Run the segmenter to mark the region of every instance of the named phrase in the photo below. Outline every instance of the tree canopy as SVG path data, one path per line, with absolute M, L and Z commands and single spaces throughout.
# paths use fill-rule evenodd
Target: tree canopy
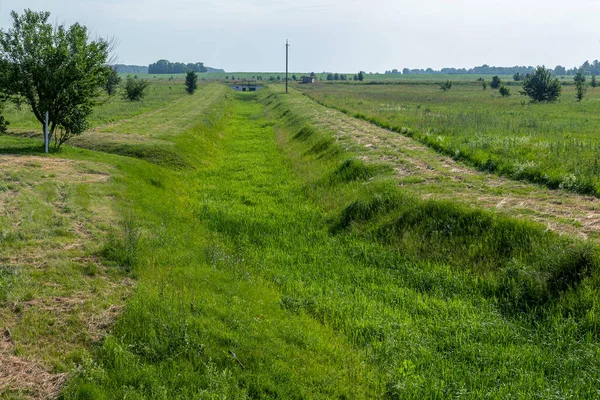
M 557 78 L 553 78 L 551 72 L 543 66 L 538 66 L 535 72 L 526 76 L 523 80 L 523 89 L 520 94 L 529 96 L 533 102 L 549 102 L 556 101 L 560 95 L 561 91 L 561 84 Z
M 189 71 L 186 76 L 186 80 L 185 83 L 186 87 L 186 91 L 190 94 L 194 94 L 197 88 L 197 79 L 198 77 L 195 71 Z
M 172 74 L 187 73 L 188 71 L 192 71 L 200 73 L 207 72 L 207 69 L 202 62 L 183 64 L 185 63 L 177 62 L 173 63 L 167 60 L 163 59 L 149 65 L 148 70 L 148 74 Z
M 45 112 L 49 112 L 49 133 L 51 139 L 57 129 L 61 132 L 59 137 L 54 137 L 58 147 L 73 135 L 81 134 L 87 127 L 87 119 L 97 101 L 98 96 L 105 87 L 111 70 L 107 65 L 110 48 L 109 42 L 102 39 L 89 41 L 87 28 L 77 23 L 68 28 L 62 25 L 54 26 L 48 22 L 50 12 L 35 12 L 28 9 L 21 15 L 11 11 L 13 27 L 7 31 L 0 30 L 0 85 L 4 97 L 19 104 L 24 102 L 30 106 L 37 120 L 43 125 L 45 118 Z

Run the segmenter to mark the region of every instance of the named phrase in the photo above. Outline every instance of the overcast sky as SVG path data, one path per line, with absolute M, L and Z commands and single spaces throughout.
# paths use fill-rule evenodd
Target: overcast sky
M 119 45 L 115 51 L 118 63 L 145 65 L 162 58 L 184 62 L 202 62 L 206 65 L 232 71 L 285 71 L 285 40 L 290 39 L 290 70 L 301 72 L 315 71 L 352 72 L 363 70 L 370 72 L 407 68 L 471 67 L 479 65 L 511 66 L 515 65 L 578 66 L 586 60 L 600 59 L 600 0 L 563 1 L 551 0 L 410 0 L 299 0 L 295 1 L 261 0 L 0 0 L 0 28 L 7 30 L 11 25 L 10 10 L 21 12 L 26 9 L 51 11 L 53 22 L 70 24 L 77 22 L 87 26 L 97 36 L 118 38 Z

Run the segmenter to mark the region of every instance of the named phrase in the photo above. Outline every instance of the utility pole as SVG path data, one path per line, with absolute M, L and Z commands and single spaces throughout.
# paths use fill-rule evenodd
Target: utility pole
M 288 40 L 286 38 L 286 73 L 285 77 L 286 85 L 286 95 L 288 92 L 288 50 L 290 45 L 289 44 Z

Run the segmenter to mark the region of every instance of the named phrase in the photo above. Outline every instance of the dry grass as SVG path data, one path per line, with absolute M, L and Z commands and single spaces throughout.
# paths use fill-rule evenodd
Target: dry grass
M 10 336 L 10 332 L 5 330 L 2 338 L 0 338 L 0 393 L 7 393 L 18 394 L 20 397 L 32 399 L 52 399 L 57 398 L 63 385 L 66 381 L 68 376 L 66 373 L 59 373 L 53 374 L 40 365 L 34 362 L 25 360 L 9 354 L 14 352 L 14 345 Z
M 108 233 L 117 222 L 114 190 L 110 177 L 116 172 L 113 168 L 100 163 L 46 157 L 12 156 L 0 156 L 0 262 L 0 395 L 15 396 L 19 398 L 43 399 L 56 397 L 67 378 L 67 373 L 80 362 L 90 345 L 104 337 L 121 311 L 124 302 L 134 285 L 132 280 L 104 265 L 101 258 L 95 256 Z

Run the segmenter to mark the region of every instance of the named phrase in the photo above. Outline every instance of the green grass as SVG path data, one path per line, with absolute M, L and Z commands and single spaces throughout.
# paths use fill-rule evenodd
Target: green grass
M 424 202 L 396 190 L 387 177 L 390 172 L 358 162 L 318 129 L 303 126 L 304 117 L 288 108 L 278 94 L 267 91 L 258 95 L 268 104 L 267 116 L 252 94 L 240 94 L 213 109 L 213 124 L 202 123 L 178 137 L 177 146 L 196 158 L 195 168 L 162 173 L 161 185 L 147 184 L 157 167 L 128 170 L 131 199 L 142 236 L 135 268 L 141 286 L 111 335 L 99 351 L 96 363 L 88 365 L 66 390 L 65 398 L 123 397 L 156 398 L 227 396 L 233 398 L 417 398 L 594 397 L 597 393 L 597 258 L 595 250 L 545 231 L 541 227 L 448 203 Z
M 582 103 L 576 101 L 573 86 L 565 86 L 559 102 L 551 104 L 530 104 L 526 98 L 518 94 L 518 85 L 511 86 L 513 96 L 502 98 L 492 89 L 484 91 L 478 83 L 457 82 L 449 92 L 442 92 L 436 84 L 360 85 L 304 85 L 299 88 L 320 103 L 339 109 L 349 114 L 411 137 L 445 154 L 486 171 L 495 172 L 509 177 L 585 194 L 600 195 L 600 182 L 598 175 L 600 166 L 598 133 L 600 92 L 590 89 Z
M 337 139 L 328 129 L 315 123 L 296 100 L 303 97 L 296 92 L 286 96 L 279 85 L 253 93 L 233 93 L 220 84 L 214 84 L 141 118 L 147 124 L 140 127 L 135 118 L 97 129 L 98 133 L 112 133 L 111 140 L 152 142 L 185 160 L 183 165 L 162 164 L 147 158 L 67 147 L 57 155 L 84 163 L 106 163 L 115 193 L 111 206 L 119 216 L 99 239 L 96 254 L 114 275 L 135 277 L 138 286 L 109 335 L 74 361 L 78 366 L 62 395 L 63 399 L 260 398 L 322 399 L 523 398 L 593 398 L 598 396 L 600 330 L 598 248 L 548 231 L 544 227 L 450 201 L 426 201 L 398 187 L 389 166 L 367 162 L 359 147 Z M 31 151 L 34 141 L 2 135 L 3 152 Z M 51 184 L 39 188 L 40 196 L 51 202 L 57 195 Z M 0 275 L 0 288 L 20 280 L 13 274 Z M 26 171 L 3 177 L 2 184 L 14 184 L 13 179 L 24 179 Z M 107 137 L 85 138 L 90 149 Z M 81 266 L 82 274 L 97 274 L 92 266 Z M 41 218 L 37 226 L 46 226 L 52 221 Z M 14 247 L 24 240 L 16 236 Z

